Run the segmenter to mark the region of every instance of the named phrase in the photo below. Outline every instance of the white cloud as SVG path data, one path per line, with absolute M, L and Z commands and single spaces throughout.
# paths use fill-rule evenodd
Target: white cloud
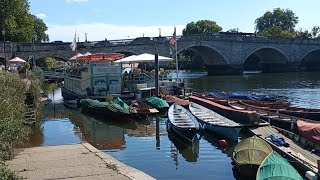
M 41 14 L 36 14 L 36 18 L 37 17 L 43 20 L 43 19 L 47 18 L 47 15 L 43 13 L 39 13 Z
M 172 36 L 174 30 L 174 26 L 131 26 L 110 24 L 98 23 L 94 23 L 90 24 L 66 25 L 48 25 L 48 29 L 47 33 L 49 34 L 50 41 L 63 40 L 61 41 L 71 42 L 74 36 L 75 30 L 81 42 L 85 40 L 85 33 L 87 33 L 88 41 L 100 41 L 106 38 L 109 40 L 120 39 L 133 39 L 137 37 L 142 37 L 143 35 L 146 37 L 155 37 L 159 36 L 159 27 L 161 30 L 161 36 Z M 182 31 L 185 27 L 185 25 L 177 25 L 177 35 L 181 35 Z
M 66 0 L 66 2 L 71 3 L 77 3 L 88 2 L 88 0 Z

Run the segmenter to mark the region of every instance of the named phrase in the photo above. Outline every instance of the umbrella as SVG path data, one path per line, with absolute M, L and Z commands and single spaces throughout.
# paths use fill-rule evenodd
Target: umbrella
M 137 56 L 136 55 L 133 55 L 126 57 L 118 60 L 114 62 L 119 63 L 128 63 L 130 59 L 131 61 L 133 59 Z
M 70 60 L 75 60 L 79 57 L 84 56 L 83 54 L 79 53 L 76 54 L 76 55 L 70 58 Z
M 133 57 L 130 56 L 126 58 L 129 58 L 123 61 L 123 62 L 127 63 L 131 63 L 148 62 L 154 62 L 155 60 L 155 56 L 154 54 L 150 54 L 144 53 L 145 54 L 141 54 Z M 171 58 L 162 56 L 158 56 L 158 60 L 161 61 L 169 61 L 174 59 Z M 116 62 L 120 61 L 121 62 L 120 60 L 116 61 Z M 121 60 L 123 60 L 122 58 Z
M 21 63 L 26 62 L 26 61 L 18 57 L 16 57 L 8 61 L 11 63 Z

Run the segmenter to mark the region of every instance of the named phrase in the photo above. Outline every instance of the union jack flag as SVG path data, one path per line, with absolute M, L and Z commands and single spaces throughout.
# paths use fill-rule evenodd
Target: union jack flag
M 176 39 L 176 27 L 174 27 L 174 31 L 173 36 L 170 40 L 169 42 L 170 46 L 170 54 L 172 54 L 172 50 L 176 49 L 175 48 L 174 45 L 175 47 Z

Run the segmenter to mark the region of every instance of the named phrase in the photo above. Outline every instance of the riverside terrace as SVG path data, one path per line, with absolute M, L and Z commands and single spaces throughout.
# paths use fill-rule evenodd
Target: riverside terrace
M 177 37 L 178 41 L 178 45 L 177 54 L 181 53 L 185 50 L 189 49 L 195 51 L 205 60 L 209 75 L 241 74 L 244 66 L 249 61 L 249 57 L 254 55 L 259 58 L 261 63 L 263 72 L 278 72 L 297 71 L 320 70 L 320 61 L 316 61 L 320 58 L 320 40 L 292 39 L 271 39 L 263 37 L 256 37 L 255 34 L 247 33 L 240 33 L 232 34 L 222 33 L 210 36 L 206 35 L 183 36 Z M 78 42 L 78 52 L 104 53 L 115 52 L 132 54 L 151 53 L 158 53 L 161 55 L 174 57 L 175 54 L 170 54 L 170 48 L 169 41 L 171 37 L 142 37 L 134 39 L 128 39 L 107 41 L 89 42 Z M 65 42 L 58 41 L 51 43 L 6 43 L 6 56 L 0 52 L 0 60 L 4 61 L 4 57 L 12 57 L 13 54 L 27 60 L 31 55 L 37 59 L 49 56 L 55 57 L 67 60 L 75 54 L 70 47 L 70 42 Z M 0 43 L 0 51 L 3 52 L 3 43 Z

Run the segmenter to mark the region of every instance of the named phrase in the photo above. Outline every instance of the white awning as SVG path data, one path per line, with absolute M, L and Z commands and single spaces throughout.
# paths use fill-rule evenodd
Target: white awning
M 149 54 L 146 53 L 138 55 L 133 55 L 116 61 L 114 62 L 131 63 L 148 62 L 154 62 L 155 60 L 155 55 L 153 54 Z M 159 61 L 170 61 L 174 59 L 168 57 L 162 56 L 158 56 Z

